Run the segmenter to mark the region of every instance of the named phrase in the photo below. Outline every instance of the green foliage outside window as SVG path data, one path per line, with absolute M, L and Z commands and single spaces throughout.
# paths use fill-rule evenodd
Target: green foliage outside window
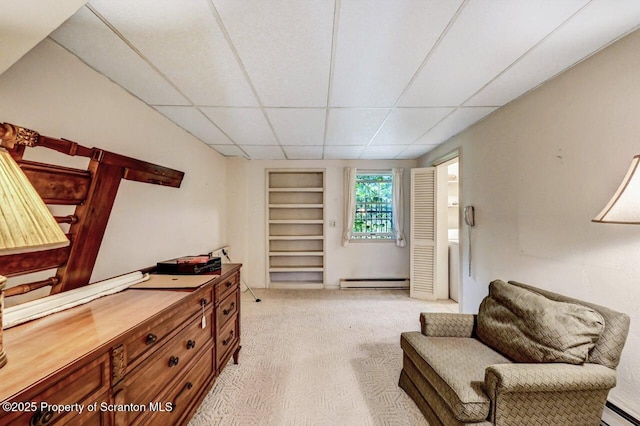
M 363 174 L 361 175 L 356 175 L 356 207 L 354 224 L 352 237 L 356 239 L 393 239 L 392 189 L 392 176 L 389 174 Z

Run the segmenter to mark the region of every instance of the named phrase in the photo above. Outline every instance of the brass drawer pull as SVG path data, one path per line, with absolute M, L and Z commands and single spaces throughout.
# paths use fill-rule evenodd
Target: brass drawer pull
M 195 348 L 196 344 L 196 341 L 192 340 L 188 340 L 186 347 L 188 351 L 189 350 Z
M 157 341 L 157 337 L 155 334 L 149 333 L 146 338 L 146 344 L 149 345 L 153 344 Z
M 229 344 L 232 340 L 234 335 L 234 331 L 232 330 L 228 338 L 222 341 L 223 345 L 225 346 Z
M 231 281 L 227 281 L 226 283 L 226 287 L 229 288 L 233 286 L 233 282 Z
M 186 391 L 192 389 L 193 385 L 191 382 L 187 382 L 183 388 L 181 390 L 176 396 L 173 401 L 171 405 L 171 412 L 175 411 L 177 405 L 177 401 L 180 396 Z
M 171 367 L 178 365 L 179 361 L 179 357 L 173 356 L 171 356 L 169 362 L 168 361 L 168 366 Z
M 202 307 L 206 306 L 208 302 L 207 299 L 203 298 L 200 299 L 200 304 Z
M 235 302 L 232 302 L 229 308 L 230 309 L 227 309 L 223 310 L 223 314 L 226 316 L 227 315 L 233 311 L 235 307 Z
M 39 409 L 36 410 L 31 418 L 30 423 L 31 426 L 36 426 L 45 425 L 49 423 L 55 414 L 51 410 L 43 411 Z

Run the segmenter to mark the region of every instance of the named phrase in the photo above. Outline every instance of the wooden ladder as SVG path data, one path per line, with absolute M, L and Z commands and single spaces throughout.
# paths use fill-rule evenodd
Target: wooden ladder
M 0 141 L 20 166 L 43 200 L 48 205 L 76 206 L 73 215 L 55 217 L 58 223 L 71 224 L 67 236 L 71 243 L 68 247 L 40 251 L 31 253 L 0 256 L 0 273 L 8 277 L 57 268 L 56 275 L 46 280 L 19 285 L 5 290 L 5 297 L 21 294 L 51 285 L 53 294 L 85 286 L 89 282 L 120 183 L 122 179 L 179 188 L 184 176 L 183 172 L 113 153 L 97 148 L 88 148 L 69 140 L 52 138 L 40 135 L 36 132 L 7 123 L 0 123 Z M 87 170 L 77 169 L 24 160 L 23 157 L 26 147 L 47 147 L 67 155 L 90 158 Z

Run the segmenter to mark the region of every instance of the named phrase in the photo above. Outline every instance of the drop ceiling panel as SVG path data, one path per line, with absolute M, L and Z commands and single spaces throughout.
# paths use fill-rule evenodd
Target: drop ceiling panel
M 430 151 L 438 145 L 419 145 L 415 144 L 409 146 L 403 151 L 394 158 L 399 159 L 415 159 L 425 154 Z
M 241 147 L 249 155 L 250 159 L 262 159 L 266 160 L 275 159 L 285 159 L 284 154 L 280 146 L 252 146 L 249 145 Z
M 242 155 L 255 159 L 278 158 L 318 158 L 323 147 L 323 158 L 414 158 L 461 131 L 504 104 L 570 67 L 640 24 L 640 1 L 632 0 L 263 0 L 93 0 L 54 33 L 51 37 L 87 63 L 224 155 Z M 60 13 L 49 16 L 49 25 L 59 26 Z M 12 29 L 14 10 L 5 29 Z M 61 0 L 66 8 L 76 0 Z M 0 24 L 8 21 L 0 12 Z
M 211 149 L 212 148 L 221 154 L 225 156 L 236 156 L 234 157 L 246 156 L 245 154 L 238 146 L 234 145 L 210 145 Z
M 349 106 L 354 107 L 373 106 L 388 107 L 393 106 L 461 3 L 461 0 L 450 1 L 422 0 L 345 0 L 341 2 L 331 99 L 331 106 Z
M 360 159 L 393 159 L 399 154 L 407 148 L 407 145 L 374 146 L 365 147 L 365 148 L 360 157 Z
M 326 145 L 367 145 L 391 110 L 389 109 L 347 109 L 333 108 L 329 110 L 326 140 Z
M 188 105 L 188 101 L 145 61 L 128 46 L 110 29 L 87 8 L 83 7 L 49 36 L 69 50 L 97 71 L 115 81 L 121 86 L 148 104 L 155 105 Z
M 257 108 L 231 108 L 209 107 L 202 107 L 201 110 L 223 131 L 235 142 L 239 145 L 279 145 L 275 139 L 267 121 L 262 111 Z
M 360 155 L 364 149 L 364 146 L 340 146 L 337 145 L 333 146 L 324 146 L 324 159 L 359 159 Z
M 122 0 L 92 0 L 91 5 L 102 15 L 130 42 L 165 75 L 192 101 L 197 105 L 207 105 L 256 106 L 257 102 L 207 2 L 202 0 L 138 0 L 134 1 Z
M 461 107 L 454 112 L 419 139 L 415 144 L 438 144 L 443 142 L 475 123 L 497 109 L 497 107 Z
M 404 106 L 456 106 L 460 105 L 588 2 L 588 0 L 536 0 L 515 0 L 490 2 L 481 0 L 471 0 L 465 7 L 452 27 L 400 102 Z
M 295 106 L 318 107 L 326 106 L 327 99 L 331 54 L 334 8 L 334 0 L 316 0 L 310 1 L 288 0 L 213 0 L 235 47 L 263 104 L 267 106 Z
M 178 106 L 156 106 L 155 109 L 205 143 L 210 145 L 214 145 L 233 144 L 206 116 L 194 107 Z
M 86 0 L 58 0 L 54 2 L 35 0 L 3 0 L 0 4 L 0 46 L 2 46 L 2 53 L 0 57 L 0 75 L 50 34 L 54 30 L 86 3 Z
M 536 47 L 467 102 L 465 105 L 475 106 L 480 105 L 503 105 L 565 70 L 618 37 L 635 28 L 640 21 L 640 2 L 636 0 L 618 0 L 614 9 L 608 0 L 593 1 L 585 8 Z
M 323 146 L 282 146 L 285 152 L 288 159 L 322 159 L 323 155 Z
M 372 141 L 372 145 L 391 145 L 395 144 L 408 145 L 416 141 L 423 133 L 431 128 L 453 111 L 453 108 L 398 108 L 393 110 L 389 118 L 380 131 Z
M 323 145 L 323 140 L 325 123 L 326 109 L 279 108 L 268 108 L 266 111 L 281 144 L 284 145 Z

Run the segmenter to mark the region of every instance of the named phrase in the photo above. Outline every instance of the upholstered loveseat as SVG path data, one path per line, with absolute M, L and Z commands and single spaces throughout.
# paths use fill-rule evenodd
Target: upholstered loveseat
M 598 425 L 609 390 L 616 385 L 616 369 L 629 329 L 629 316 L 604 307 L 584 302 L 515 282 L 494 281 L 477 314 L 421 313 L 421 332 L 405 332 L 400 336 L 404 357 L 399 384 L 416 403 L 431 425 L 566 425 L 577 426 Z

